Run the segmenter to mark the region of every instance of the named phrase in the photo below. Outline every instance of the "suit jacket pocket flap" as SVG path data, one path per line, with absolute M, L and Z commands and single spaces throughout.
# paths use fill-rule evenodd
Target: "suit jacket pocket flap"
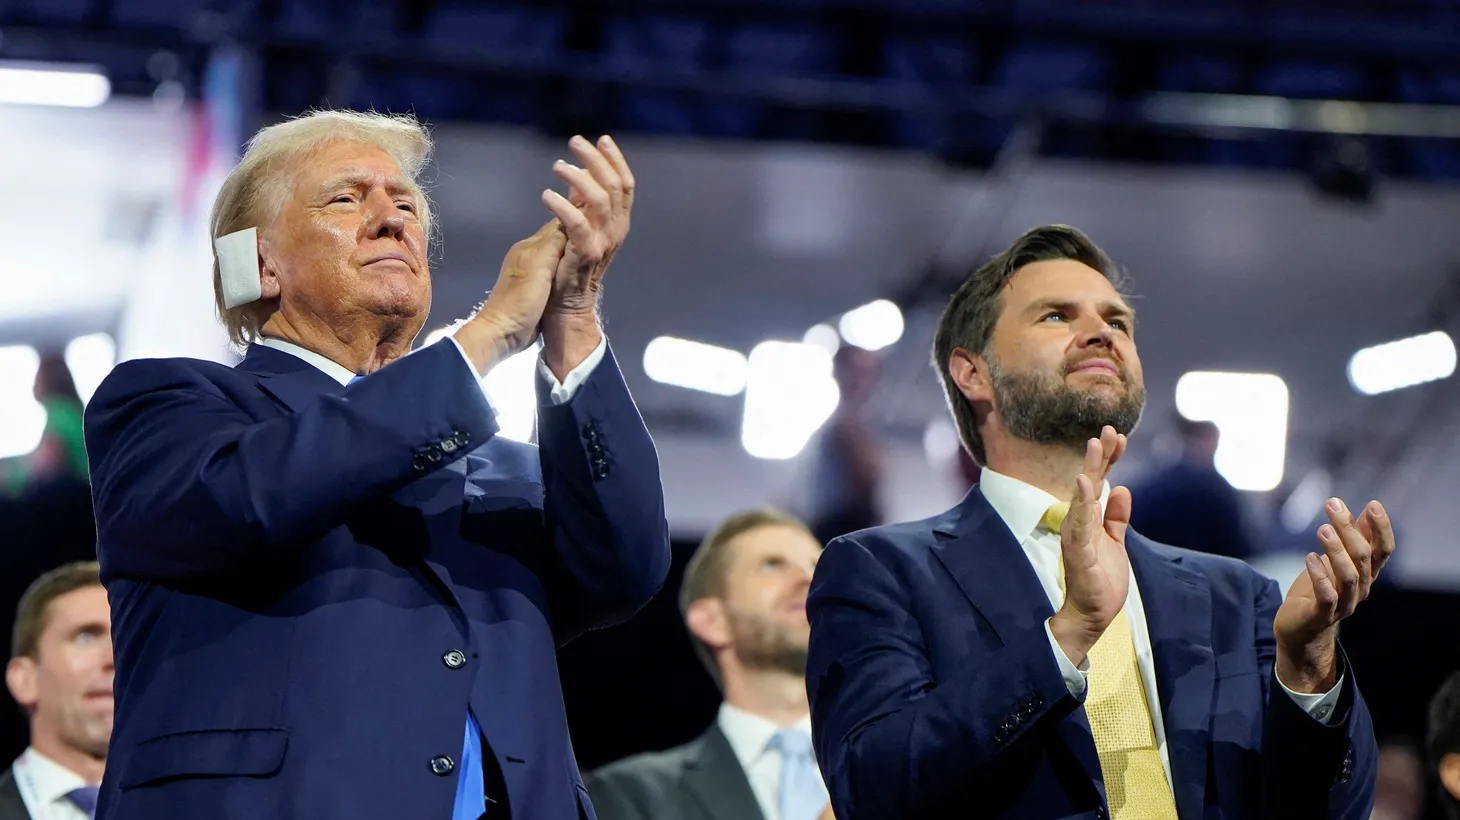
M 173 778 L 193 776 L 264 776 L 276 773 L 281 766 L 286 749 L 288 734 L 285 729 L 206 730 L 167 734 L 141 741 L 133 750 L 120 777 L 120 788 L 127 789 Z

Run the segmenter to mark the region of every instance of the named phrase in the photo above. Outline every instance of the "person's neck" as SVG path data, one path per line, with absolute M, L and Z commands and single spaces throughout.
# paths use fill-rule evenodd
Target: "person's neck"
M 105 757 L 97 757 L 85 751 L 65 743 L 52 733 L 33 730 L 31 746 L 34 750 L 66 769 L 81 777 L 89 784 L 95 785 L 101 782 L 105 765 Z
M 1067 445 L 1039 444 L 1005 435 L 985 438 L 986 464 L 988 469 L 1038 488 L 1062 500 L 1074 499 L 1076 492 L 1076 478 L 1083 470 L 1084 453 Z
M 282 311 L 276 311 L 260 330 L 261 335 L 292 343 L 329 359 L 357 374 L 368 375 L 409 353 L 414 334 L 403 320 L 375 317 L 342 326 L 331 326 L 311 317 L 289 317 Z
M 768 720 L 781 727 L 796 723 L 810 713 L 804 677 L 780 670 L 751 670 L 739 669 L 724 675 L 724 701 L 730 705 Z

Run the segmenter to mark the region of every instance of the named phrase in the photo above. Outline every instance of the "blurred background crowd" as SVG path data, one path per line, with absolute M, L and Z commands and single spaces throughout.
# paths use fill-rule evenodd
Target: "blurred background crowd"
M 96 555 L 81 419 L 88 396 L 116 362 L 144 355 L 236 360 L 213 316 L 206 209 L 245 138 L 261 125 L 319 106 L 412 112 L 431 123 L 439 148 L 431 193 L 441 216 L 431 328 L 443 328 L 479 303 L 507 246 L 541 222 L 538 196 L 566 135 L 613 133 L 632 163 L 640 188 L 633 233 L 606 288 L 607 332 L 659 450 L 677 562 L 663 593 L 630 623 L 581 638 L 560 653 L 576 752 L 585 770 L 696 738 L 720 707 L 720 690 L 697 660 L 678 605 L 681 571 L 702 538 L 733 512 L 771 504 L 806 520 L 817 539 L 946 509 L 978 479 L 960 448 L 927 356 L 937 312 L 968 270 L 1029 226 L 1054 221 L 1079 226 L 1128 270 L 1136 294 L 1148 394 L 1147 413 L 1115 478 L 1133 488 L 1135 528 L 1158 541 L 1244 559 L 1287 586 L 1313 543 L 1323 498 L 1382 499 L 1397 523 L 1399 554 L 1343 635 L 1384 749 L 1376 819 L 1443 817 L 1436 756 L 1460 752 L 1460 694 L 1429 703 L 1460 660 L 1460 553 L 1453 507 L 1460 485 L 1460 382 L 1454 377 L 1460 294 L 1460 3 L 1453 0 L 1199 0 L 740 0 L 506 3 L 477 0 L 0 0 L 0 215 L 10 238 L 0 280 L 0 611 L 13 618 L 23 593 L 44 571 Z M 501 365 L 485 380 L 506 436 L 533 437 L 530 353 Z M 0 760 L 25 749 L 34 703 L 0 713 Z

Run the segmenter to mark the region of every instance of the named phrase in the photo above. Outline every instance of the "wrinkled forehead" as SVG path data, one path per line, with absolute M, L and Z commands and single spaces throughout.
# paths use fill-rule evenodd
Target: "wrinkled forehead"
M 297 154 L 281 172 L 292 182 L 291 189 L 296 196 L 308 196 L 334 189 L 382 187 L 389 193 L 419 195 L 419 186 L 404 171 L 394 157 L 378 146 L 354 140 L 335 140 L 318 145 Z
M 1002 295 L 1008 307 L 1022 307 L 1030 303 L 1054 300 L 1071 303 L 1117 303 L 1129 308 L 1126 300 L 1110 279 L 1098 271 L 1078 261 L 1063 259 L 1034 262 L 1026 265 L 1017 270 L 1005 285 Z

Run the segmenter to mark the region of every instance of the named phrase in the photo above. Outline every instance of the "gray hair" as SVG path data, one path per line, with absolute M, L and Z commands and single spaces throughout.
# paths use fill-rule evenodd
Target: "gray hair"
M 429 162 L 434 144 L 426 128 L 412 116 L 338 110 L 318 110 L 262 129 L 252 137 L 242 158 L 223 183 L 215 199 L 210 222 L 212 240 L 249 227 L 263 228 L 277 217 L 290 192 L 287 173 L 297 167 L 297 163 L 333 143 L 355 140 L 381 149 L 395 161 L 416 191 L 419 218 L 428 242 L 432 236 L 433 214 L 419 179 Z M 265 317 L 263 306 L 256 302 L 228 309 L 224 307 L 221 276 L 215 251 L 213 277 L 216 310 L 233 344 L 243 346 L 257 339 Z

